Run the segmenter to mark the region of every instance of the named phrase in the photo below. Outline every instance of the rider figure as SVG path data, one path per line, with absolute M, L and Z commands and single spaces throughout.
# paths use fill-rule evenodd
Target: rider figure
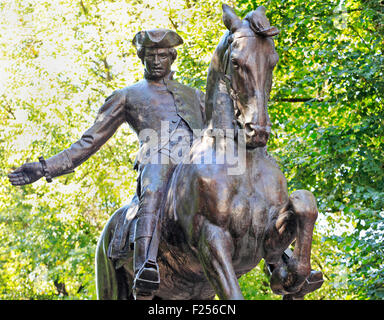
M 40 157 L 40 162 L 26 163 L 10 174 L 9 178 L 12 184 L 21 185 L 32 183 L 45 175 L 49 183 L 53 177 L 69 173 L 95 153 L 116 131 L 123 122 L 127 122 L 139 137 L 140 149 L 149 151 L 152 160 L 157 156 L 159 161 L 143 161 L 146 155 L 138 154 L 135 167 L 139 172 L 137 184 L 137 194 L 139 198 L 139 205 L 135 235 L 134 256 L 134 269 L 135 273 L 134 290 L 136 298 L 152 294 L 157 288 L 160 279 L 156 262 L 157 247 L 154 254 L 149 255 L 148 252 L 167 182 L 171 175 L 176 164 L 172 157 L 175 147 L 175 141 L 161 139 L 161 144 L 148 146 L 148 141 L 139 133 L 148 128 L 160 134 L 164 122 L 169 125 L 168 138 L 175 132 L 185 132 L 185 138 L 191 145 L 193 137 L 192 129 L 202 129 L 205 125 L 204 95 L 198 90 L 190 88 L 173 80 L 171 66 L 176 58 L 177 53 L 174 47 L 183 43 L 182 38 L 173 31 L 165 29 L 154 29 L 138 32 L 132 41 L 145 68 L 144 73 L 144 79 L 130 86 L 115 91 L 106 100 L 100 109 L 93 125 L 83 134 L 81 138 L 67 149 L 46 160 Z

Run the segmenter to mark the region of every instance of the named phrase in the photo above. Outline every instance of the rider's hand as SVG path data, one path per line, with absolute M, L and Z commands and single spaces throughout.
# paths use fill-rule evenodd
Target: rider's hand
M 8 177 L 12 185 L 23 185 L 30 184 L 36 181 L 42 177 L 44 176 L 41 163 L 39 162 L 32 162 L 30 163 L 26 163 L 21 166 L 8 175 Z

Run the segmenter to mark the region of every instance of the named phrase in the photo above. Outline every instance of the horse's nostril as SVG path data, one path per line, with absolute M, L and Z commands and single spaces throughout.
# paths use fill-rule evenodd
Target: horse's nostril
M 252 136 L 255 135 L 255 130 L 252 124 L 248 123 L 244 125 L 246 126 L 245 127 L 246 133 L 248 136 Z
M 256 134 L 257 133 L 265 133 L 270 134 L 271 130 L 270 126 L 262 126 L 252 123 L 246 123 L 245 125 L 246 133 L 247 135 L 252 136 Z

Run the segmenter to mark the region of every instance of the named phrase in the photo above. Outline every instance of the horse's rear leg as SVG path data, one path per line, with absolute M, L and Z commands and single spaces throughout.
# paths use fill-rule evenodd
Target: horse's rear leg
M 305 281 L 311 274 L 311 265 L 310 261 L 313 230 L 318 214 L 315 198 L 311 192 L 304 190 L 298 190 L 291 194 L 289 201 L 289 206 L 296 218 L 296 242 L 293 254 L 286 263 L 279 263 L 273 272 L 271 278 L 271 287 L 274 292 L 280 294 L 286 294 L 298 292 L 303 285 Z
M 205 220 L 200 236 L 198 245 L 200 262 L 201 262 L 208 280 L 220 299 L 237 300 L 244 299 L 232 264 L 232 254 L 233 246 L 232 239 L 229 233 L 221 228 Z

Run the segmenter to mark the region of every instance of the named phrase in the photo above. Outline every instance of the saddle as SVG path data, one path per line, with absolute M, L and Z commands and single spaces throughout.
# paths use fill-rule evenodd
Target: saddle
M 130 204 L 123 207 L 119 210 L 122 210 L 117 222 L 115 228 L 113 235 L 108 248 L 108 258 L 114 260 L 125 260 L 129 257 L 130 251 L 134 250 L 135 228 L 137 220 L 137 213 L 139 206 L 139 200 L 136 194 L 132 200 Z

